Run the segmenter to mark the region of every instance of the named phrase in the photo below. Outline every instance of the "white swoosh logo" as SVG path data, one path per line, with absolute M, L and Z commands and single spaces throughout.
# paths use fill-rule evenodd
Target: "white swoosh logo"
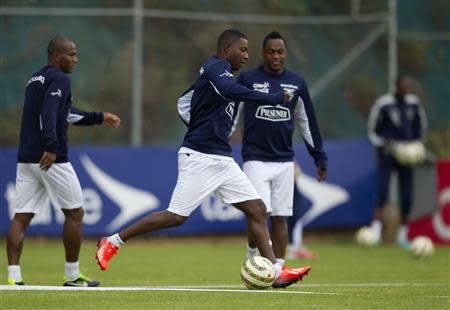
M 298 190 L 312 202 L 312 207 L 306 212 L 302 218 L 304 226 L 306 225 L 321 215 L 328 211 L 349 200 L 349 195 L 346 190 L 339 186 L 326 183 L 321 183 L 306 174 L 303 174 L 297 178 L 296 183 Z
M 99 188 L 120 208 L 120 212 L 114 220 L 110 222 L 106 229 L 107 231 L 114 232 L 119 228 L 133 219 L 149 211 L 157 208 L 160 204 L 158 198 L 154 195 L 150 193 L 130 186 L 116 180 L 97 167 L 86 154 L 79 158 L 86 171 Z

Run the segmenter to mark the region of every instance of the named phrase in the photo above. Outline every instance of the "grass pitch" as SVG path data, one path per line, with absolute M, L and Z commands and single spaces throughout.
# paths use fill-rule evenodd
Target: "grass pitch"
M 319 253 L 319 258 L 309 261 L 304 260 L 288 261 L 289 265 L 297 266 L 310 264 L 312 269 L 302 282 L 283 290 L 270 290 L 254 292 L 246 290 L 240 281 L 239 271 L 245 255 L 245 239 L 241 237 L 197 238 L 142 239 L 129 241 L 112 260 L 106 273 L 99 270 L 94 258 L 96 247 L 96 241 L 84 241 L 80 260 L 83 271 L 91 277 L 101 281 L 102 291 L 86 290 L 71 290 L 55 291 L 51 290 L 11 291 L 3 287 L 0 292 L 0 309 L 243 309 L 290 309 L 294 308 L 315 309 L 450 309 L 450 271 L 449 248 L 437 248 L 433 257 L 421 260 L 411 258 L 405 250 L 392 245 L 385 245 L 373 248 L 363 248 L 355 245 L 349 240 L 308 240 L 309 247 Z M 26 239 L 21 265 L 24 281 L 30 286 L 58 286 L 62 284 L 64 256 L 62 242 L 58 240 L 30 239 Z M 0 284 L 6 284 L 6 259 L 5 240 L 0 241 Z

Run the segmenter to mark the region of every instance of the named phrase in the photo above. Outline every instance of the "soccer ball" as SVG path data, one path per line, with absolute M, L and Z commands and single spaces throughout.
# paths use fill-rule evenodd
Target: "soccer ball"
M 376 235 L 372 228 L 371 228 L 367 226 L 364 226 L 359 229 L 358 230 L 356 234 L 356 242 L 361 245 L 370 247 L 374 245 L 378 242 L 377 241 Z
M 398 162 L 404 165 L 410 166 L 414 166 L 420 164 L 425 160 L 426 156 L 426 150 L 423 144 L 419 141 L 411 141 L 409 142 L 398 142 L 393 144 L 392 149 L 392 153 Z
M 273 264 L 266 258 L 259 256 L 255 256 L 250 258 L 245 261 L 241 268 L 241 279 L 244 284 L 248 289 L 252 289 L 256 290 L 263 289 L 270 287 L 275 279 L 275 269 Z
M 413 257 L 419 258 L 423 258 L 432 256 L 434 252 L 434 246 L 432 241 L 429 237 L 423 236 L 419 236 L 415 238 L 414 238 L 410 246 L 410 252 Z

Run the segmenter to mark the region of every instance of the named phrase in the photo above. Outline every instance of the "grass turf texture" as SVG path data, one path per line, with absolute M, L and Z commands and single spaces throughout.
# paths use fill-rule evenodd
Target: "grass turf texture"
M 311 241 L 308 245 L 321 256 L 313 261 L 298 260 L 287 263 L 296 266 L 311 264 L 312 270 L 300 284 L 294 285 L 283 291 L 323 293 L 319 294 L 258 294 L 225 292 L 185 291 L 97 291 L 93 292 L 77 291 L 0 291 L 0 309 L 257 309 L 287 309 L 291 308 L 324 309 L 449 309 L 450 253 L 449 248 L 437 248 L 434 256 L 425 260 L 412 259 L 406 251 L 395 246 L 388 245 L 372 248 L 363 248 L 355 245 L 349 240 L 336 241 Z M 96 241 L 84 241 L 80 260 L 82 268 L 90 277 L 100 280 L 102 287 L 118 286 L 149 287 L 182 286 L 187 287 L 209 286 L 245 290 L 240 280 L 239 270 L 244 259 L 245 249 L 244 237 L 222 238 L 199 238 L 132 240 L 112 259 L 107 272 L 100 271 L 94 259 L 96 248 Z M 25 282 L 30 285 L 61 285 L 64 265 L 63 245 L 59 240 L 31 239 L 26 240 L 22 260 L 22 272 Z M 5 241 L 2 239 L 0 252 L 1 284 L 6 284 L 7 268 Z

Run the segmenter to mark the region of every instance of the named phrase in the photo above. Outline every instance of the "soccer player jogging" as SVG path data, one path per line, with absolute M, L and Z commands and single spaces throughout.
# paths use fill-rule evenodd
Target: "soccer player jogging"
M 242 153 L 244 162 L 243 169 L 261 197 L 265 204 L 272 224 L 271 235 L 275 255 L 278 263 L 283 265 L 288 239 L 288 231 L 286 217 L 292 216 L 293 209 L 294 171 L 294 153 L 292 147 L 292 138 L 296 120 L 301 129 L 308 152 L 314 159 L 317 170 L 317 181 L 322 181 L 326 178 L 327 162 L 327 157 L 322 148 L 322 141 L 318 126 L 306 83 L 301 76 L 285 68 L 284 63 L 287 53 L 285 41 L 279 32 L 271 32 L 264 38 L 262 49 L 263 64 L 258 68 L 241 73 L 238 79 L 240 84 L 263 93 L 272 94 L 284 91 L 290 95 L 290 104 L 283 106 L 257 105 L 245 102 L 238 108 L 244 112 L 244 129 Z M 257 251 L 254 240 L 250 233 L 247 256 L 253 256 Z
M 64 286 L 98 286 L 99 282 L 88 278 L 80 272 L 78 259 L 82 240 L 82 220 L 83 216 L 82 201 L 82 190 L 76 174 L 68 159 L 67 132 L 69 123 L 77 125 L 107 124 L 117 128 L 120 124 L 120 118 L 110 113 L 94 112 L 83 112 L 72 107 L 72 97 L 70 79 L 67 74 L 71 73 L 78 61 L 76 45 L 69 39 L 64 37 L 55 37 L 48 43 L 48 64 L 33 75 L 26 84 L 25 99 L 22 116 L 20 139 L 17 160 L 16 192 L 15 197 L 14 216 L 7 237 L 8 275 L 8 285 L 24 285 L 19 262 L 23 247 L 25 232 L 35 214 L 39 213 L 50 197 L 52 204 L 62 209 L 65 217 L 63 232 L 63 240 L 65 251 L 65 269 Z
M 245 214 L 249 232 L 262 255 L 275 264 L 276 276 L 283 278 L 282 266 L 277 263 L 270 242 L 266 219 L 266 210 L 263 202 L 248 179 L 231 156 L 231 149 L 229 139 L 235 113 L 236 102 L 241 101 L 257 102 L 271 107 L 288 102 L 288 96 L 281 91 L 271 94 L 266 94 L 246 88 L 236 82 L 232 72 L 238 70 L 248 60 L 248 42 L 244 34 L 236 30 L 228 29 L 220 35 L 217 42 L 217 54 L 209 58 L 200 69 L 199 76 L 191 87 L 182 94 L 178 101 L 178 110 L 182 119 L 187 124 L 188 129 L 178 153 L 178 179 L 167 210 L 151 213 L 123 230 L 105 239 L 100 240 L 96 257 L 102 270 L 106 269 L 109 261 L 128 238 L 182 224 L 204 199 L 214 192 L 221 196 L 225 203 L 230 203 Z M 297 270 L 294 277 L 290 277 L 284 281 L 284 287 L 298 281 L 303 274 Z

